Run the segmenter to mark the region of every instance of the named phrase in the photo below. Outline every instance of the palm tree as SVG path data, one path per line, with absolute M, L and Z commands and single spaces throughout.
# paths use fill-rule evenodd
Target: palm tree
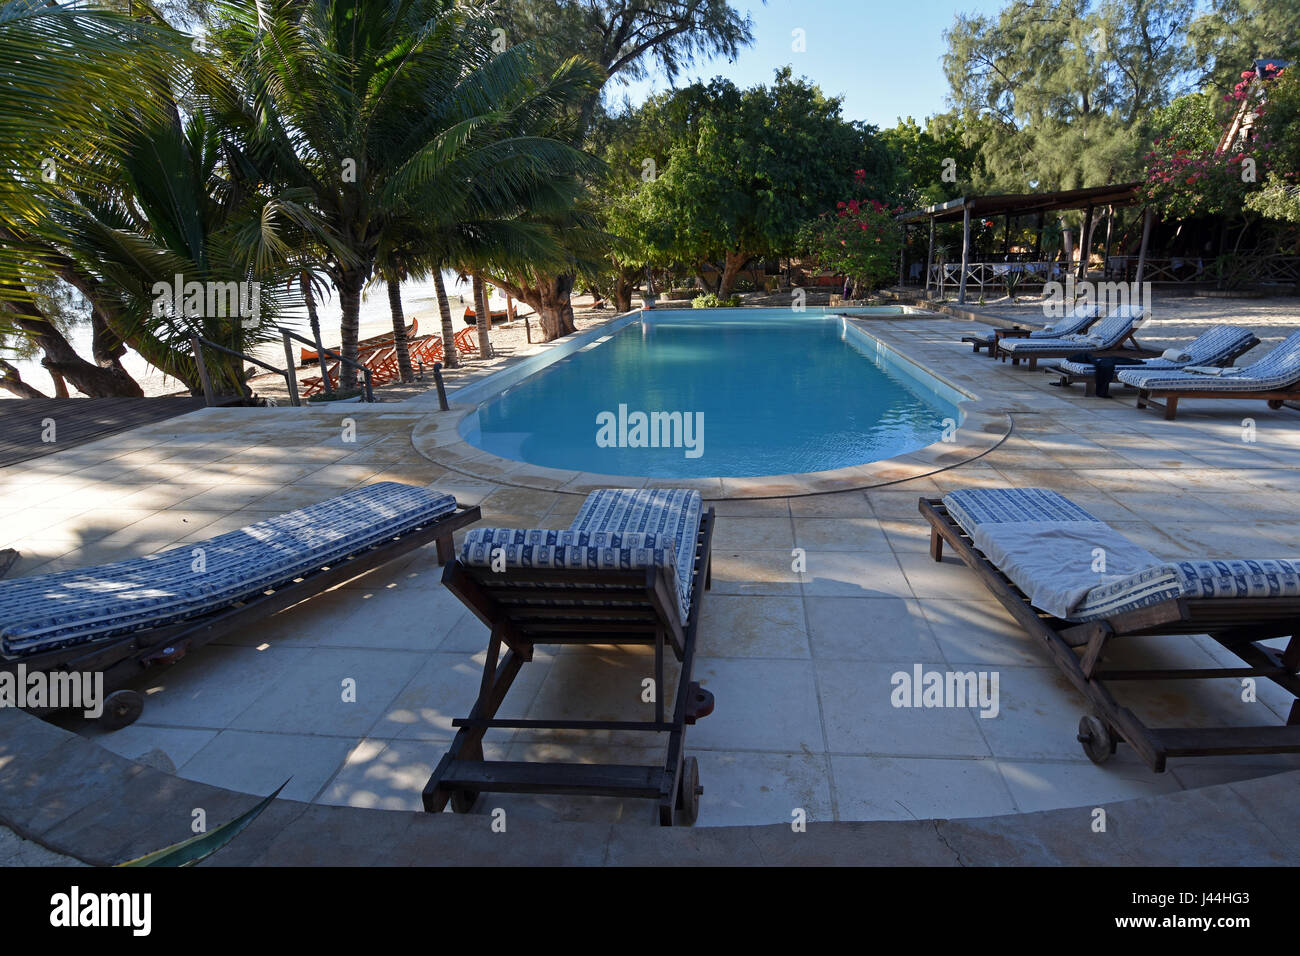
M 191 342 L 196 334 L 235 351 L 247 351 L 273 336 L 275 319 L 289 299 L 284 290 L 298 269 L 288 239 L 296 233 L 317 234 L 319 225 L 291 191 L 272 192 L 251 157 L 221 120 L 222 107 L 233 95 L 211 63 L 190 56 L 189 41 L 143 9 L 141 20 L 125 19 L 107 11 L 77 10 L 35 32 L 59 62 L 69 44 L 82 50 L 93 93 L 107 99 L 81 102 L 75 82 L 67 93 L 86 112 L 70 117 L 54 106 L 37 113 L 42 124 L 67 123 L 44 131 L 45 142 L 58 158 L 56 176 L 7 180 L 0 231 L 7 261 L 0 300 L 29 338 L 44 348 L 46 367 L 88 395 L 141 395 L 119 362 L 127 346 L 195 392 L 201 388 Z M 68 284 L 91 304 L 95 363 L 79 358 L 40 309 L 33 290 L 49 280 Z M 212 351 L 208 368 L 219 393 L 247 395 L 240 360 Z M 16 45 L 9 28 L 44 22 L 25 2 L 0 9 L 0 59 Z M 8 87 L 0 98 L 0 134 L 13 128 L 23 145 L 34 138 L 29 117 L 8 100 Z M 10 83 L 46 80 L 60 87 L 40 53 L 33 64 L 4 65 Z M 60 66 L 74 72 L 81 67 L 73 57 Z
M 228 4 L 222 29 L 214 31 L 216 47 L 226 51 L 242 80 L 246 122 L 285 187 L 307 189 L 328 233 L 321 240 L 331 249 L 321 264 L 338 289 L 343 313 L 340 333 L 345 357 L 356 357 L 361 290 L 374 270 L 386 227 L 394 218 L 421 219 L 431 228 L 461 220 L 518 215 L 551 180 L 592 168 L 592 159 L 564 141 L 531 134 L 542 118 L 563 116 L 600 84 L 603 75 L 590 62 L 573 59 L 546 73 L 529 43 L 495 52 L 493 32 L 497 24 L 489 6 L 443 0 L 267 0 Z M 354 384 L 355 369 L 343 367 L 344 387 Z
M 189 43 L 165 25 L 148 18 L 135 19 L 91 4 L 73 7 L 34 0 L 9 0 L 0 4 L 0 142 L 4 143 L 5 175 L 0 177 L 0 335 L 8 334 L 20 349 L 39 349 L 60 393 L 66 391 L 65 381 L 91 396 L 140 395 L 140 389 L 119 363 L 125 348 L 101 311 L 92 311 L 94 362 L 83 359 L 70 344 L 57 316 L 47 311 L 51 296 L 40 291 L 67 280 L 70 265 L 63 251 L 51 243 L 63 232 L 51 218 L 52 204 L 66 201 L 68 184 L 75 184 L 84 192 L 94 191 L 110 179 L 99 166 L 82 160 L 128 144 L 132 131 L 113 120 L 128 111 L 143 121 L 160 119 L 166 104 L 153 93 L 159 75 L 179 67 L 189 59 Z M 33 393 L 6 362 L 5 385 L 21 394 Z

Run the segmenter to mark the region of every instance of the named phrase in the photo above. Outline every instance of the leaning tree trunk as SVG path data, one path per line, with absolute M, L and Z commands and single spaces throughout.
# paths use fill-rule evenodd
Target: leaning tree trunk
M 49 397 L 22 379 L 19 370 L 8 362 L 0 358 L 0 387 L 21 398 L 45 398 Z
M 574 282 L 574 276 L 560 276 L 558 277 L 544 277 L 538 284 L 538 306 L 535 306 L 543 332 L 542 341 L 547 342 L 563 337 L 576 331 L 576 324 L 571 303 L 571 295 Z
M 613 296 L 616 313 L 630 312 L 632 308 L 632 296 L 634 285 L 621 272 L 616 276 L 613 291 Z
M 341 273 L 335 280 L 340 297 L 342 315 L 340 328 L 341 344 L 341 355 L 355 363 L 358 355 L 359 315 L 361 299 L 361 291 L 365 281 L 365 274 L 358 269 Z M 339 377 L 339 387 L 342 392 L 357 388 L 358 372 L 355 366 L 340 362 Z
M 448 368 L 458 368 L 461 364 L 454 339 L 455 331 L 450 307 L 440 267 L 434 270 L 434 280 L 442 328 L 443 350 L 443 364 Z
M 479 351 L 479 357 L 484 360 L 493 358 L 489 336 L 491 325 L 491 316 L 489 311 L 487 294 L 484 281 L 479 275 L 475 274 L 472 280 L 472 287 L 476 313 L 476 321 Z
M 403 310 L 400 294 L 400 281 L 395 279 L 386 283 L 392 318 L 394 333 L 394 342 L 401 381 L 406 384 L 415 380 L 414 371 L 411 364 Z
M 57 381 L 59 376 L 88 397 L 143 397 L 143 390 L 120 366 L 104 368 L 83 359 L 59 331 L 35 306 L 28 302 L 16 301 L 7 304 L 7 310 L 12 313 L 23 333 L 40 347 L 44 353 L 42 364 Z
M 729 296 L 739 273 L 749 257 L 744 251 L 733 252 L 729 251 L 725 255 L 724 268 L 719 285 L 718 297 L 724 299 Z

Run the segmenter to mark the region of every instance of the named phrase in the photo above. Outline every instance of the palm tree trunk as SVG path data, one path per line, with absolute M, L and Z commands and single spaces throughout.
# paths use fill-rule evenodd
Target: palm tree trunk
M 472 279 L 473 285 L 473 295 L 475 303 L 479 353 L 481 359 L 492 359 L 492 352 L 489 337 L 491 318 L 488 308 L 488 301 L 484 281 L 479 275 L 475 274 Z
M 458 368 L 461 363 L 454 341 L 455 331 L 441 270 L 435 267 L 434 278 L 436 293 L 441 320 L 443 345 L 443 364 L 448 368 Z
M 411 364 L 402 304 L 400 294 L 400 280 L 394 279 L 386 282 L 393 324 L 395 345 L 401 382 L 405 383 L 414 381 L 414 371 Z
M 351 270 L 340 274 L 336 279 L 342 313 L 340 330 L 341 342 L 341 353 L 344 358 L 356 362 L 358 353 L 359 313 L 362 289 L 365 279 L 364 274 L 358 270 Z M 358 370 L 352 365 L 340 362 L 340 390 L 345 391 L 357 388 Z
M 333 395 L 333 385 L 329 369 L 330 364 L 327 360 L 324 349 L 316 303 L 310 273 L 305 271 L 300 274 L 299 280 L 303 291 L 313 340 L 316 346 L 318 364 L 321 370 L 323 387 L 326 395 Z

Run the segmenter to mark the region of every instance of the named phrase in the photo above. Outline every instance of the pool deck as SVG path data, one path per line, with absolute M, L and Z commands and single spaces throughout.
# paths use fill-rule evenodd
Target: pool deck
M 833 856 L 832 828 L 852 823 L 844 852 L 880 841 L 887 821 L 920 821 L 889 852 L 914 844 L 918 862 L 939 862 L 935 833 L 957 834 L 960 820 L 989 840 L 958 854 L 966 863 L 1011 840 L 1015 825 L 1050 827 L 1045 816 L 1079 807 L 1142 807 L 1158 817 L 1300 782 L 1300 758 L 1264 756 L 1173 761 L 1167 774 L 1153 774 L 1125 747 L 1103 768 L 1089 763 L 1073 737 L 1084 703 L 1049 661 L 955 557 L 932 563 L 916 499 L 970 486 L 1037 486 L 1057 489 L 1161 556 L 1295 557 L 1295 515 L 1300 512 L 1300 412 L 1252 402 L 1188 402 L 1175 423 L 1134 407 L 1132 398 L 1092 399 L 1050 386 L 1051 376 L 974 356 L 959 340 L 972 326 L 956 319 L 906 316 L 869 322 L 872 331 L 980 400 L 980 413 L 1006 426 L 946 465 L 859 490 L 766 497 L 711 495 L 718 512 L 712 590 L 704 598 L 696 677 L 717 696 L 717 711 L 689 730 L 686 748 L 700 760 L 704 795 L 694 836 L 628 836 L 657 833 L 649 802 L 500 795 L 484 801 L 472 817 L 430 824 L 401 812 L 375 827 L 440 834 L 457 846 L 479 816 L 499 807 L 533 833 L 540 824 L 587 826 L 598 836 L 568 836 L 576 859 L 608 863 L 629 840 L 642 852 L 687 844 L 752 857 L 718 827 L 786 831 L 797 808 L 826 835 L 801 846 Z M 334 812 L 418 809 L 420 788 L 451 739 L 450 718 L 466 714 L 477 690 L 487 631 L 444 590 L 431 554 L 422 550 L 196 653 L 139 683 L 148 700 L 138 723 L 109 735 L 72 717 L 54 727 L 11 712 L 0 729 L 0 818 L 68 853 L 103 860 L 143 837 L 79 852 L 74 816 L 91 814 L 74 795 L 58 810 L 60 779 L 25 764 L 32 748 L 93 764 L 99 750 L 102 774 L 134 774 L 141 795 L 175 775 L 210 788 L 262 795 L 294 776 L 268 824 L 345 819 Z M 455 418 L 426 396 L 403 403 L 331 409 L 207 409 L 0 470 L 6 543 L 24 554 L 11 576 L 118 560 L 209 537 L 364 484 L 393 480 L 430 485 L 483 508 L 485 526 L 566 527 L 590 487 L 626 483 L 574 476 L 547 489 L 470 469 L 450 452 Z M 503 716 L 546 716 L 633 715 L 646 657 L 630 650 L 563 648 L 526 665 Z M 1257 703 L 1245 703 L 1231 681 L 1146 686 L 1128 704 L 1150 723 L 1284 723 L 1290 696 L 1262 681 Z M 1002 711 L 989 720 L 968 709 L 896 709 L 890 705 L 891 675 L 919 664 L 928 670 L 997 671 Z M 639 756 L 635 740 L 578 741 L 562 733 L 493 732 L 488 758 L 606 760 Z M 1207 638 L 1135 640 L 1120 653 L 1131 662 L 1204 667 L 1225 653 Z M 1281 862 L 1216 850 L 1220 831 L 1205 827 L 1201 843 L 1184 846 L 1182 861 Z M 1140 337 L 1165 348 L 1196 324 L 1173 317 Z M 15 808 L 38 793 L 48 807 L 20 821 Z M 342 704 L 337 687 L 344 676 L 357 679 L 358 701 Z M 807 572 L 790 569 L 795 548 L 806 552 Z M 1256 844 L 1277 839 L 1267 818 Z M 233 793 L 212 806 L 245 808 Z M 1006 848 L 1007 863 L 1034 856 Z M 1258 332 L 1270 346 L 1284 330 Z

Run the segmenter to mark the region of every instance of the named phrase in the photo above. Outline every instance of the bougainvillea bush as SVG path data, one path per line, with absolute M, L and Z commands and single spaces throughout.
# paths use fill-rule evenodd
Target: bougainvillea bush
M 1270 144 L 1253 143 L 1248 151 L 1218 154 L 1213 150 L 1198 151 L 1183 149 L 1163 152 L 1158 142 L 1155 151 L 1148 155 L 1145 182 L 1145 194 L 1168 218 L 1181 219 L 1218 214 L 1232 215 L 1240 212 L 1251 194 L 1257 190 L 1271 168 Z
M 1296 161 L 1289 143 L 1300 135 L 1300 124 L 1295 107 L 1296 78 L 1281 68 L 1265 67 L 1263 87 L 1255 82 L 1261 77 L 1253 69 L 1242 72 L 1240 81 L 1225 99 L 1236 107 L 1253 96 L 1252 108 L 1257 115 L 1255 137 L 1243 146 L 1219 153 L 1216 147 L 1191 148 L 1177 135 L 1156 141 L 1154 151 L 1146 156 L 1145 189 L 1147 197 L 1171 219 L 1220 214 L 1234 216 L 1249 210 L 1268 213 L 1259 207 L 1263 192 L 1278 192 L 1278 185 L 1296 182 Z
M 824 213 L 805 227 L 803 234 L 803 246 L 820 268 L 847 276 L 853 284 L 855 297 L 862 290 L 871 290 L 884 285 L 897 274 L 904 233 L 896 218 L 903 208 L 890 207 L 878 201 L 850 198 L 837 203 L 835 210 Z M 863 170 L 855 172 L 855 184 L 859 189 L 865 187 Z

